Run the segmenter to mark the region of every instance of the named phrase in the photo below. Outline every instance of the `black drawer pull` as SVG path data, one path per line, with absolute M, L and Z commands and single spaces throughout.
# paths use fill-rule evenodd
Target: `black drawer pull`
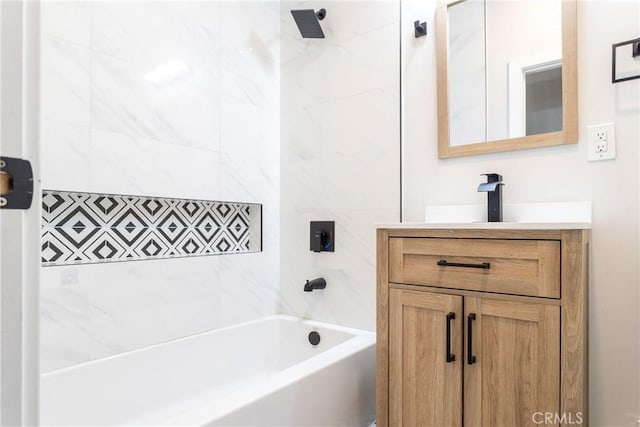
M 455 354 L 451 354 L 451 322 L 455 317 L 455 312 L 449 312 L 446 316 L 446 349 L 445 347 L 446 355 L 446 362 L 449 363 L 455 361 Z
M 449 267 L 460 267 L 471 268 L 490 269 L 490 264 L 489 262 L 485 262 L 478 264 L 457 263 L 449 262 L 445 260 L 439 260 L 437 263 L 438 266 Z
M 472 343 L 473 339 L 472 336 L 472 328 L 473 322 L 476 318 L 476 314 L 471 312 L 468 316 L 467 335 L 467 363 L 470 365 L 476 363 L 476 358 L 473 354 L 472 347 Z

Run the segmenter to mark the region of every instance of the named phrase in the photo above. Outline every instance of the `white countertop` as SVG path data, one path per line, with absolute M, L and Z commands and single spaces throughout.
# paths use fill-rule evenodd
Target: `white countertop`
M 463 223 L 428 223 L 406 222 L 404 223 L 383 223 L 375 224 L 377 229 L 458 229 L 481 230 L 562 230 L 591 229 L 591 223 L 583 222 L 495 222 L 491 223 L 487 222 Z
M 592 203 L 588 201 L 580 201 L 576 202 L 547 202 L 525 203 L 505 203 L 503 207 L 503 223 L 486 223 L 487 215 L 487 205 L 460 205 L 426 206 L 424 223 L 429 224 L 446 224 L 446 227 L 438 227 L 426 226 L 430 228 L 475 228 L 498 229 L 537 229 L 590 229 L 592 220 Z M 485 228 L 482 224 L 487 224 Z

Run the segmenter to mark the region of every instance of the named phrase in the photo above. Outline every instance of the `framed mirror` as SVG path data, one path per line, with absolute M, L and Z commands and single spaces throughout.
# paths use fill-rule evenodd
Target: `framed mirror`
M 440 158 L 456 157 L 576 143 L 578 138 L 577 117 L 576 0 L 440 0 L 437 10 L 438 149 Z

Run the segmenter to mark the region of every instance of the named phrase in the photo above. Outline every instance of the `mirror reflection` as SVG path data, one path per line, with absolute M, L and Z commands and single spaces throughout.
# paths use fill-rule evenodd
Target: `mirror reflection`
M 561 0 L 532 0 L 512 1 L 490 0 L 463 0 L 448 5 L 448 91 L 450 146 L 454 146 L 540 134 L 562 130 L 562 29 Z

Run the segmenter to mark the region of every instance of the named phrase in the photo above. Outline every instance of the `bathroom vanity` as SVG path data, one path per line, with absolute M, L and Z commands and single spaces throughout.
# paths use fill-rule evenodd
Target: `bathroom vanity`
M 484 223 L 480 224 L 405 224 L 381 226 L 377 231 L 377 426 L 525 426 L 550 421 L 552 425 L 587 424 L 587 320 L 589 223 L 567 224 Z

